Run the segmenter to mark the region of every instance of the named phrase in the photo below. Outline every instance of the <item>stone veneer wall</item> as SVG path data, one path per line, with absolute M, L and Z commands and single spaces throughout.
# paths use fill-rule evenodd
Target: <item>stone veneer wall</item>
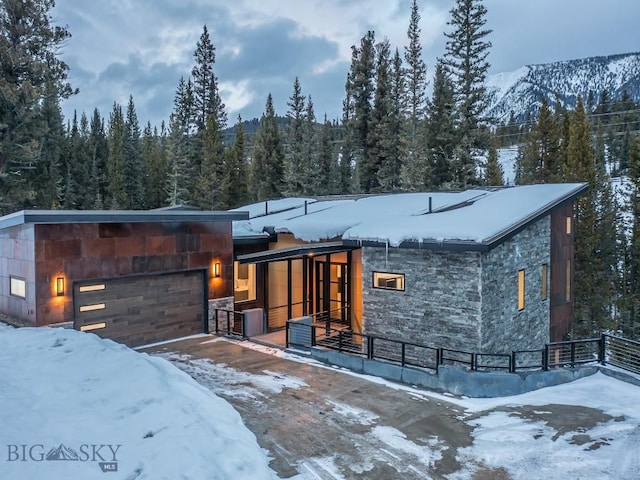
M 513 350 L 537 349 L 543 347 L 549 340 L 549 300 L 542 300 L 542 264 L 550 265 L 550 219 L 548 215 L 491 251 L 482 255 L 482 307 L 481 350 L 485 352 L 509 352 Z M 518 312 L 518 272 L 521 268 L 525 270 L 525 308 Z M 547 291 L 549 284 L 549 278 L 547 278 Z
M 545 217 L 488 253 L 441 251 L 371 247 L 362 247 L 362 283 L 363 333 L 432 346 L 475 352 L 494 353 L 508 353 L 514 350 L 542 348 L 549 339 L 549 301 L 541 300 L 541 264 L 550 264 L 550 217 Z M 373 271 L 405 274 L 405 292 L 373 288 Z M 521 312 L 517 310 L 518 274 L 519 269 L 525 269 L 525 308 Z
M 35 324 L 36 300 L 35 268 L 34 225 L 22 225 L 3 229 L 0 233 L 0 313 L 25 322 L 29 324 Z M 26 287 L 26 298 L 24 299 L 10 295 L 10 276 L 25 279 Z
M 214 334 L 216 330 L 215 319 L 215 309 L 221 309 L 233 311 L 234 309 L 234 296 L 230 297 L 226 297 L 214 299 L 210 299 L 208 302 L 208 317 L 209 331 Z M 226 316 L 222 316 L 218 318 L 219 329 L 226 330 Z M 233 322 L 234 318 L 233 314 L 230 318 L 230 327 L 233 328 Z
M 479 252 L 457 252 L 371 247 L 362 247 L 362 275 L 363 333 L 428 345 L 465 350 L 478 351 L 481 340 L 481 295 L 480 290 L 481 268 L 481 257 Z M 405 274 L 405 292 L 373 288 L 373 271 Z

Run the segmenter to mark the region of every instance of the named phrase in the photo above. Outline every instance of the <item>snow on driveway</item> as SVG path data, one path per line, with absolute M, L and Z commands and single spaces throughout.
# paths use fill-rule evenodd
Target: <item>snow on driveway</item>
M 13 328 L 0 325 L 0 478 L 10 480 L 73 480 L 77 479 L 136 480 L 185 479 L 202 480 L 277 479 L 254 436 L 244 425 L 239 415 L 231 406 L 163 359 L 142 354 L 108 340 L 103 340 L 94 335 L 61 328 Z
M 353 447 L 349 452 L 337 451 L 332 454 L 302 458 L 297 464 L 297 480 L 324 478 L 338 479 L 357 478 L 444 478 L 452 480 L 491 479 L 529 479 L 640 480 L 640 388 L 599 373 L 568 384 L 543 389 L 517 396 L 488 399 L 461 398 L 428 392 L 339 369 L 341 373 L 362 378 L 403 393 L 406 404 L 450 402 L 459 407 L 460 413 L 452 412 L 450 416 L 470 427 L 471 437 L 466 445 L 435 435 L 409 438 L 402 424 L 393 424 L 387 412 L 375 412 L 349 403 L 356 398 L 346 395 L 331 399 L 329 392 L 313 401 L 325 404 L 327 412 L 323 420 L 307 427 L 315 430 L 318 439 L 326 438 L 320 430 L 335 428 L 338 424 Z M 313 381 L 301 376 L 277 374 L 273 365 L 259 374 L 245 372 L 223 364 L 186 355 L 166 352 L 161 354 L 222 396 L 254 401 L 244 410 L 277 415 L 290 396 L 296 399 L 292 405 L 311 402 L 301 390 L 308 390 Z M 304 357 L 242 342 L 241 346 L 326 370 L 337 370 Z M 439 475 L 435 466 L 447 450 L 453 451 L 459 464 L 457 471 Z M 380 476 L 373 476 L 375 462 L 386 461 L 394 468 Z M 280 395 L 285 388 L 291 390 L 290 395 Z

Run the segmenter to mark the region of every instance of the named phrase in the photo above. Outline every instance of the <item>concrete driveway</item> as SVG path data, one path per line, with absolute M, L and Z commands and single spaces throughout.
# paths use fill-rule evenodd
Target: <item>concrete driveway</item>
M 213 337 L 201 337 L 188 339 L 147 349 L 148 353 L 165 357 L 234 406 L 272 459 L 270 465 L 281 478 L 314 479 L 417 479 L 468 478 L 476 480 L 512 479 L 502 467 L 487 467 L 482 460 L 466 457 L 463 466 L 457 459 L 458 452 L 473 443 L 474 415 L 439 396 L 416 390 L 394 388 L 388 384 L 305 361 L 293 361 L 294 356 L 275 349 Z M 616 420 L 597 409 L 556 405 L 547 405 L 543 408 L 521 407 L 500 410 L 534 421 L 543 422 L 557 433 L 586 432 L 595 425 Z

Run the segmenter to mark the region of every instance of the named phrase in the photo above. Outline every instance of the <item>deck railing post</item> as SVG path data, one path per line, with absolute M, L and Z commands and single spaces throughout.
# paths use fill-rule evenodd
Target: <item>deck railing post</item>
M 219 319 L 219 311 L 216 307 L 215 312 L 215 332 L 217 336 L 219 333 L 219 327 L 218 323 Z
M 511 373 L 515 373 L 516 371 L 516 359 L 517 355 L 516 351 L 512 351 L 511 354 L 509 361 L 509 372 Z
M 230 334 L 231 329 L 230 328 L 230 312 L 228 309 L 226 312 L 226 334 Z
M 477 354 L 475 353 L 471 353 L 470 358 L 470 367 L 472 371 L 477 370 Z
M 403 342 L 402 341 L 401 348 L 401 366 L 404 367 L 406 363 L 405 360 L 406 348 L 406 344 Z
M 577 343 L 573 342 L 569 345 L 571 345 L 570 350 L 570 360 L 572 368 L 576 365 L 574 365 L 575 360 L 576 348 L 576 344 Z
M 316 329 L 314 325 L 310 325 L 311 331 L 311 346 L 314 347 L 316 346 Z
M 286 348 L 289 348 L 289 322 L 288 320 L 285 324 L 285 344 Z
M 598 358 L 599 363 L 603 365 L 607 364 L 606 363 L 605 354 L 606 338 L 606 334 L 602 332 L 601 336 L 598 347 L 599 347 Z
M 374 357 L 374 350 L 373 352 L 374 346 L 374 337 L 370 336 L 368 337 L 367 338 L 368 347 L 367 358 L 369 359 L 373 359 Z
M 343 332 L 341 329 L 338 333 L 338 349 L 339 353 L 342 353 L 343 337 Z
M 547 344 L 546 343 L 542 352 L 542 367 L 544 371 L 548 371 L 549 369 L 549 345 Z

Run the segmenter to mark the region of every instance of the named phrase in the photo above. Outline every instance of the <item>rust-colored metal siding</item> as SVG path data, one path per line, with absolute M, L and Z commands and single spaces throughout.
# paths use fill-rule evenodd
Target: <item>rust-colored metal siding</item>
M 551 216 L 550 289 L 550 342 L 563 341 L 571 329 L 573 316 L 573 282 L 574 240 L 575 225 L 574 216 L 574 204 L 570 202 L 552 212 Z M 571 261 L 571 271 L 568 279 L 566 269 L 567 261 Z M 571 218 L 571 232 L 567 234 L 567 218 Z M 567 280 L 570 286 L 570 301 L 566 300 L 567 286 Z
M 137 223 L 39 224 L 35 226 L 36 324 L 43 325 L 73 321 L 72 285 L 83 280 L 97 278 L 110 278 L 135 274 L 150 274 L 202 269 L 209 271 L 213 262 L 221 262 L 221 276 L 217 278 L 207 274 L 208 284 L 206 290 L 209 299 L 233 296 L 233 246 L 230 221 L 200 223 L 163 223 L 159 222 Z M 55 290 L 55 279 L 62 275 L 66 286 L 64 296 L 57 296 Z

